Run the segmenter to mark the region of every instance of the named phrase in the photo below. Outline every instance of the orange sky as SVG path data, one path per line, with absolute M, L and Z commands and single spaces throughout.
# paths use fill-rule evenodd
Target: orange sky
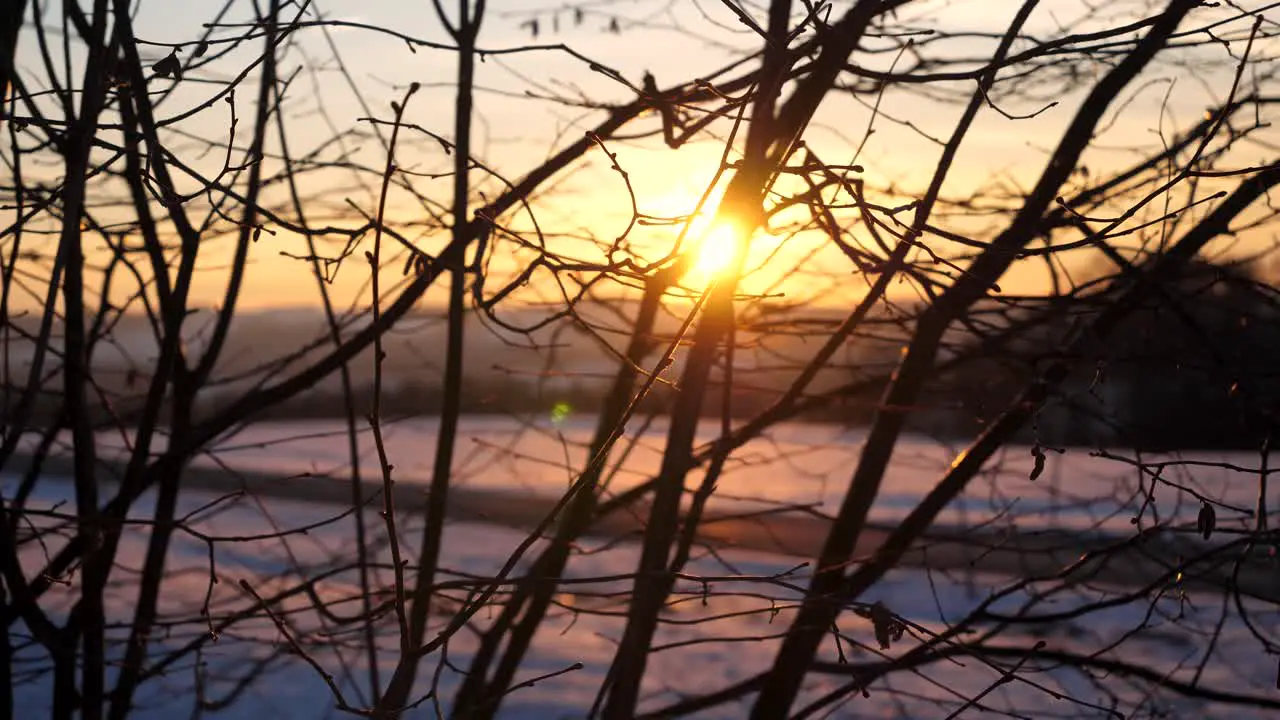
M 481 46 L 496 48 L 531 43 L 529 19 L 539 19 L 539 42 L 563 42 L 636 82 L 648 70 L 663 84 L 706 74 L 752 42 L 723 8 L 710 4 L 714 24 L 688 6 L 662 13 L 662 4 L 599 4 L 576 26 L 571 15 L 520 1 L 493 3 L 480 37 Z M 333 135 L 329 127 L 369 131 L 365 109 L 333 65 L 329 39 L 340 51 L 352 78 L 375 115 L 389 118 L 388 104 L 414 79 L 425 88 L 411 102 L 405 120 L 450 137 L 453 62 L 449 53 L 424 49 L 412 53 L 403 42 L 361 29 L 301 30 L 281 69 L 289 73 L 307 59 L 328 69 L 314 76 L 302 73 L 290 88 L 290 150 L 300 156 Z M 635 94 L 561 51 L 547 51 L 487 58 L 478 68 L 474 154 L 506 177 L 516 179 L 594 124 L 601 114 L 532 97 L 554 93 L 623 103 Z M 944 195 L 961 198 L 991 180 L 1028 187 L 1074 108 L 1076 97 L 1065 97 L 1060 105 L 1030 120 L 1009 120 L 988 109 L 981 113 L 944 188 Z M 958 109 L 898 92 L 881 98 L 880 117 L 858 158 L 871 185 L 894 185 L 902 195 L 874 199 L 896 205 L 925 186 L 939 148 L 920 134 L 946 138 Z M 1131 149 L 1159 147 L 1160 134 L 1194 122 L 1205 106 L 1222 98 L 1226 86 L 1197 80 L 1160 65 L 1096 142 L 1103 148 L 1085 160 L 1096 171 L 1131 159 Z M 672 152 L 653 140 L 610 140 L 609 147 L 629 176 L 640 212 L 669 217 L 690 212 L 715 172 L 728 122 L 715 126 L 717 136 Z M 557 180 L 556 191 L 533 202 L 542 230 L 593 235 L 608 242 L 627 225 L 631 203 L 621 179 L 596 148 L 580 170 Z M 246 308 L 316 304 L 316 286 L 307 264 L 284 256 L 306 254 L 305 244 L 285 231 L 270 227 L 253 248 L 241 302 Z M 866 134 L 873 113 L 847 97 L 833 96 L 816 117 L 805 140 L 829 163 L 847 163 Z M 328 2 L 316 6 L 328 17 L 388 26 L 416 37 L 445 40 L 427 6 L 418 2 Z M 797 279 L 777 288 L 791 297 L 846 303 L 865 285 L 834 247 L 809 259 Z M 360 223 L 346 201 L 373 214 L 377 185 L 367 173 L 358 187 L 349 173 L 330 171 L 303 177 L 303 193 L 328 193 L 328 214 L 318 202 L 308 205 L 315 222 Z M 136 30 L 141 38 L 164 42 L 192 41 L 217 9 L 209 2 L 188 4 L 143 3 Z M 788 239 L 761 233 L 753 241 L 747 292 L 763 292 L 822 240 L 816 237 Z M 934 2 L 930 23 L 956 30 L 1001 30 L 1020 2 Z M 207 235 L 195 297 L 199 304 L 220 304 L 233 227 L 225 222 Z M 443 244 L 443 234 L 412 228 L 426 216 L 408 193 L 392 191 L 387 217 L 429 251 Z M 452 161 L 435 142 L 419 138 L 403 144 L 397 156 L 401 167 L 417 173 L 444 172 Z M 338 274 L 331 290 L 342 304 L 367 297 L 368 267 L 358 253 Z M 672 248 L 675 227 L 639 227 L 632 236 L 644 259 L 653 260 Z M 1002 282 L 1005 292 L 1034 293 L 1045 289 L 1043 263 L 1025 263 Z M 219 103 L 182 125 L 202 138 L 226 136 L 227 108 Z M 1073 3 L 1044 3 L 1027 28 L 1044 34 L 1077 11 Z M 189 80 L 179 87 L 162 116 L 199 104 L 212 87 Z M 212 174 L 223 158 L 176 140 L 170 148 L 187 162 Z M 238 143 L 247 145 L 254 85 L 252 76 L 239 94 Z M 418 190 L 446 207 L 452 180 L 415 177 Z M 379 142 L 366 136 L 350 156 L 376 169 L 385 160 Z M 554 249 L 597 261 L 603 256 L 587 242 L 554 238 Z M 934 221 L 981 237 L 987 221 L 946 218 L 935 212 Z M 20 66 L 32 77 L 41 73 L 29 34 L 20 43 Z M 228 76 L 249 56 L 241 52 L 205 73 Z M 1010 101 L 1007 111 L 1023 114 L 1040 108 L 1043 100 Z M 507 253 L 495 259 L 495 269 L 517 267 L 528 258 Z M 478 171 L 472 176 L 490 197 L 502 187 Z M 512 228 L 532 229 L 528 214 L 514 213 L 505 220 Z M 385 282 L 398 281 L 403 263 L 391 258 Z M 526 297 L 556 298 L 550 286 L 530 288 Z M 616 11 L 622 18 L 620 35 L 605 30 Z M 1095 261 L 1078 252 L 1070 261 L 1079 269 Z M 1142 4 L 1119 2 L 1114 11 L 1117 17 Z M 1231 58 L 1210 49 L 1206 59 L 1226 64 Z M 877 56 L 864 61 L 887 68 L 893 58 Z M 1208 79 L 1230 77 L 1202 63 Z M 887 119 L 910 117 L 918 132 Z M 980 53 L 980 43 L 958 47 Z M 654 129 L 652 117 L 636 127 Z M 959 249 L 938 245 L 943 255 Z M 322 101 L 327 117 L 315 113 Z

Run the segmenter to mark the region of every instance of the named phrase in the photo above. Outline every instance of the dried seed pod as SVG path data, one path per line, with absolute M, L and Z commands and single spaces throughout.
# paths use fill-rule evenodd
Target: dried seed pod
M 1216 512 L 1212 506 L 1207 502 L 1202 504 L 1197 520 L 1197 528 L 1205 540 L 1209 539 L 1216 526 Z
M 1034 466 L 1029 476 L 1030 481 L 1035 481 L 1043 472 L 1045 468 L 1045 454 L 1042 448 L 1038 444 L 1032 447 L 1031 453 L 1034 457 Z
M 154 64 L 152 67 L 158 77 L 168 78 L 172 76 L 176 80 L 182 80 L 182 66 L 180 61 L 177 56 L 177 50 L 175 49 L 167 56 Z

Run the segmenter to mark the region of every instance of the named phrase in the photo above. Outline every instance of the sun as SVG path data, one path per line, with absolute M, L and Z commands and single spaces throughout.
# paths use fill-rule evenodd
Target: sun
M 735 223 L 722 219 L 714 222 L 702 236 L 701 240 L 693 250 L 694 258 L 690 268 L 688 280 L 697 285 L 707 284 L 718 277 L 732 264 L 741 244 L 740 232 Z

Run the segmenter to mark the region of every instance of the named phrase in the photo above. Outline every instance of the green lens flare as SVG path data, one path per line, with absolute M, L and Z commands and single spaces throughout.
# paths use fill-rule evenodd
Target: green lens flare
M 572 412 L 572 406 L 566 402 L 561 401 L 554 404 L 550 411 L 550 419 L 553 425 L 559 425 L 565 421 Z

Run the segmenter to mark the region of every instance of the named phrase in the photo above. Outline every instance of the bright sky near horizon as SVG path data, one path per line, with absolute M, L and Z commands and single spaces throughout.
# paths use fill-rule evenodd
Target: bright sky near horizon
M 390 118 L 389 102 L 400 98 L 411 81 L 424 88 L 410 103 L 404 120 L 451 139 L 454 57 L 446 51 L 412 47 L 389 34 L 355 26 L 299 29 L 281 64 L 282 76 L 308 67 L 293 78 L 285 108 L 292 154 L 302 156 L 317 149 L 337 132 L 358 129 L 366 136 L 351 139 L 350 157 L 374 169 L 386 158 L 365 117 Z M 593 0 L 582 4 L 581 20 L 562 4 L 530 0 L 491 1 L 478 43 L 488 50 L 560 41 L 639 85 L 644 72 L 653 72 L 660 87 L 709 73 L 760 44 L 721 3 Z M 559 49 L 487 57 L 478 65 L 474 156 L 502 177 L 516 180 L 598 121 L 603 113 L 547 100 L 549 94 L 612 103 L 633 100 L 634 92 Z M 939 149 L 929 138 L 947 137 L 959 108 L 895 91 L 883 96 L 875 122 L 871 109 L 844 96 L 831 96 L 814 121 L 806 140 L 828 163 L 849 163 L 870 126 L 876 128 L 857 157 L 869 179 L 911 198 L 927 181 Z M 1007 112 L 1033 113 L 1053 98 L 1063 102 L 1028 120 L 1011 120 L 985 108 L 963 147 L 943 194 L 963 198 L 984 182 L 1026 188 L 1074 111 L 1077 97 L 1017 99 Z M 1226 84 L 1201 80 L 1166 64 L 1156 67 L 1097 141 L 1101 150 L 1089 158 L 1095 170 L 1130 159 L 1130 149 L 1158 147 L 1162 136 L 1196 121 L 1206 107 L 1225 98 Z M 608 142 L 628 175 L 640 213 L 674 217 L 690 212 L 716 172 L 726 124 L 713 137 L 673 152 L 651 137 Z M 621 179 L 597 148 L 582 167 L 556 180 L 554 192 L 536 200 L 538 226 L 565 234 L 553 240 L 563 252 L 600 252 L 574 235 L 612 239 L 628 224 L 632 202 Z M 285 256 L 306 254 L 303 242 L 284 231 L 265 235 L 254 246 L 241 302 L 251 308 L 316 304 L 316 286 L 306 263 Z M 419 0 L 322 0 L 309 5 L 324 18 L 386 29 L 431 42 L 449 42 L 429 4 Z M 316 195 L 313 222 L 356 224 L 376 208 L 376 179 L 329 171 L 322 177 L 302 175 L 303 193 Z M 222 6 L 213 0 L 178 2 L 140 2 L 135 33 L 151 43 L 193 43 Z M 931 24 L 955 32 L 1001 32 L 1021 3 L 1014 0 L 932 2 L 902 17 L 911 24 Z M 406 140 L 396 155 L 400 169 L 441 177 L 414 177 L 413 183 L 442 212 L 449 203 L 451 157 L 434 141 L 419 135 Z M 414 226 L 430 213 L 408 193 L 393 191 L 387 216 L 428 251 L 443 245 L 443 232 Z M 780 292 L 836 300 L 856 295 L 864 285 L 841 274 L 804 273 Z M 208 268 L 195 289 L 200 304 L 219 305 L 224 281 L 219 269 L 230 256 L 229 223 L 201 258 Z M 773 287 L 772 269 L 791 267 L 773 256 L 781 239 L 762 234 L 754 241 L 751 267 L 760 267 L 747 290 Z M 196 107 L 217 88 L 192 73 L 163 105 L 162 118 Z M 1050 2 L 1037 9 L 1027 26 L 1029 34 L 1047 34 L 1082 11 L 1077 2 Z M 229 116 L 225 104 L 217 103 L 181 124 L 183 130 L 205 139 L 226 136 Z M 46 75 L 35 37 L 28 29 L 20 38 L 18 70 L 34 89 Z M 355 299 L 365 292 L 368 272 L 362 259 L 353 258 L 334 280 L 335 295 Z M 194 143 L 174 141 L 171 152 L 213 176 L 223 159 Z M 1042 264 L 1009 274 L 1004 291 L 1035 294 L 1045 287 Z M 214 64 L 202 77 L 228 79 L 261 51 L 258 42 Z M 237 95 L 239 146 L 247 145 L 256 75 L 251 74 Z M 648 237 L 651 260 L 670 249 L 675 229 L 652 225 L 634 230 L 640 248 Z M 1231 56 L 1213 48 L 1198 50 L 1207 79 L 1230 79 Z M 1146 2 L 1116 2 L 1096 23 L 1108 26 L 1134 16 Z M 934 219 L 981 238 L 985 221 L 941 217 Z M 248 22 L 250 4 L 237 1 L 222 23 Z M 476 170 L 473 177 L 488 195 L 501 190 L 501 183 Z M 979 58 L 989 39 L 957 40 L 957 52 L 972 47 Z M 833 248 L 834 265 L 813 259 L 810 268 L 848 267 Z M 532 230 L 528 216 L 513 212 L 511 227 Z M 882 70 L 890 67 L 892 55 L 862 58 Z M 803 251 L 793 241 L 782 253 L 797 261 Z M 154 44 L 148 61 L 160 60 L 169 50 Z M 344 77 L 333 58 L 338 50 L 350 77 Z M 401 262 L 394 264 L 387 277 L 399 279 Z M 888 120 L 910 117 L 913 129 Z M 652 118 L 639 127 L 654 129 Z

